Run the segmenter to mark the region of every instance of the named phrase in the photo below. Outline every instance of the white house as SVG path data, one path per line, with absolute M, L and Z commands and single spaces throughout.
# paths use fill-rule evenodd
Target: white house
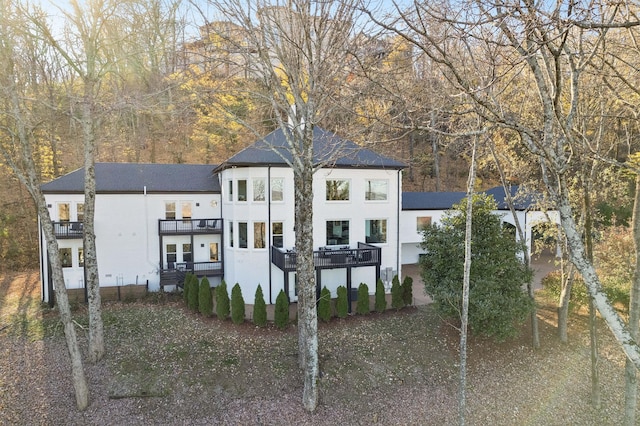
M 423 251 L 420 246 L 422 239 L 421 229 L 426 225 L 440 223 L 450 209 L 466 197 L 466 192 L 404 192 L 402 198 L 402 209 L 399 236 L 401 242 L 402 264 L 411 264 L 419 262 L 419 256 Z M 503 223 L 515 226 L 517 220 L 525 235 L 525 244 L 530 258 L 533 240 L 532 234 L 536 226 L 548 222 L 559 223 L 559 218 L 556 211 L 542 211 L 533 196 L 518 193 L 519 186 L 510 186 L 510 193 L 516 214 L 515 219 L 508 205 L 504 188 L 500 186 L 484 191 L 496 200 L 497 208 L 494 213 L 500 216 Z M 520 238 L 516 233 L 516 238 Z
M 292 302 L 296 300 L 296 261 L 294 219 L 294 173 L 287 163 L 291 159 L 282 130 L 276 130 L 219 165 L 96 163 L 96 194 L 95 225 L 99 280 L 102 288 L 133 284 L 146 285 L 149 290 L 173 289 L 181 285 L 187 271 L 208 279 L 214 287 L 224 279 L 230 286 L 239 283 L 245 300 L 252 302 L 257 286 L 261 284 L 267 304 L 273 304 L 279 291 L 284 290 Z M 395 274 L 401 275 L 402 264 L 418 262 L 420 237 L 419 228 L 430 221 L 438 221 L 447 209 L 464 197 L 464 193 L 402 193 L 402 163 L 374 152 L 317 127 L 314 131 L 314 156 L 318 167 L 313 180 L 313 243 L 318 291 L 325 285 L 335 298 L 337 287 L 343 285 L 352 291 L 363 281 L 373 294 L 377 279 L 389 280 Z M 63 261 L 63 273 L 67 289 L 84 289 L 83 247 L 82 238 L 84 188 L 84 169 L 79 169 L 43 185 L 42 189 L 52 218 Z M 42 293 L 44 301 L 49 301 L 53 291 L 44 237 L 40 232 Z M 519 207 L 518 216 L 530 239 L 531 229 L 541 212 L 527 212 L 528 204 Z M 504 212 L 504 194 L 493 194 Z M 504 214 L 504 222 L 514 222 L 509 214 Z
M 279 290 L 285 290 L 291 300 L 295 301 L 294 195 L 293 172 L 287 165 L 284 133 L 278 129 L 220 165 L 150 164 L 96 163 L 96 204 L 95 227 L 100 286 L 120 286 L 130 284 L 146 284 L 151 291 L 178 286 L 187 271 L 208 277 L 214 287 L 224 278 L 229 284 L 240 283 L 246 300 L 252 300 L 257 286 L 261 283 L 267 303 L 274 303 Z M 401 171 L 405 164 L 373 152 L 316 127 L 314 131 L 314 151 L 319 168 L 314 175 L 314 199 L 313 230 L 318 287 L 327 286 L 334 295 L 338 286 L 357 287 L 360 282 L 366 282 L 372 290 L 382 271 L 391 270 L 399 272 L 401 267 L 398 233 L 401 204 Z M 84 287 L 82 235 L 84 170 L 80 169 L 42 185 L 62 253 L 65 282 L 69 289 Z M 41 233 L 41 268 L 43 300 L 48 301 L 52 291 L 45 243 Z

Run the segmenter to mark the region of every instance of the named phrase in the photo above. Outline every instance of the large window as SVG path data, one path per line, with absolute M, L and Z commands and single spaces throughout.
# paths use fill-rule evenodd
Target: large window
M 284 178 L 272 178 L 270 183 L 271 185 L 271 201 L 283 201 L 284 197 Z
M 387 219 L 377 219 L 375 220 L 365 220 L 365 235 L 367 243 L 387 243 Z
M 265 201 L 266 199 L 266 186 L 265 179 L 261 178 L 256 178 L 258 179 L 253 179 L 253 201 Z
M 254 248 L 259 249 L 264 249 L 266 246 L 265 242 L 266 234 L 266 226 L 265 222 L 254 222 Z
M 326 180 L 326 200 L 331 201 L 344 201 L 349 200 L 350 195 L 349 192 L 349 180 Z
M 281 248 L 284 246 L 283 241 L 283 222 L 273 222 L 272 225 L 272 245 L 275 247 Z
M 388 194 L 388 181 L 379 179 L 370 179 L 365 181 L 366 189 L 365 196 L 365 200 L 387 200 Z
M 239 229 L 238 230 L 239 244 L 238 248 L 248 248 L 248 227 L 247 222 L 239 222 L 238 225 Z
M 181 211 L 182 219 L 191 219 L 192 217 L 192 206 L 191 202 L 182 202 L 181 207 Z
M 238 189 L 237 201 L 241 201 L 242 202 L 247 201 L 247 181 L 243 179 L 237 181 Z
M 427 228 L 427 227 L 431 225 L 432 219 L 431 217 L 427 216 L 425 217 L 417 217 L 417 231 L 420 232 Z
M 76 207 L 77 221 L 83 222 L 84 218 L 84 203 L 77 203 Z
M 70 221 L 70 207 L 69 203 L 60 203 L 56 206 L 58 206 L 58 220 L 61 221 L 66 221 L 66 222 Z
M 349 245 L 349 221 L 326 221 L 326 245 Z
M 170 220 L 175 220 L 176 218 L 176 203 L 174 202 L 165 202 L 165 219 Z

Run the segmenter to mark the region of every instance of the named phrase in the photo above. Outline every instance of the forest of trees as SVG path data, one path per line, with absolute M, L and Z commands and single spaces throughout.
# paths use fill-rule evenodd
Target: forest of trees
M 62 5 L 24 1 L 0 0 L 0 255 L 0 270 L 34 268 L 37 264 L 37 185 L 83 166 L 90 170 L 94 161 L 161 163 L 218 163 L 273 129 L 291 126 L 297 185 L 301 192 L 300 223 L 304 223 L 304 189 L 313 168 L 308 156 L 309 131 L 315 124 L 405 162 L 404 190 L 459 190 L 465 188 L 473 145 L 477 152 L 477 186 L 485 188 L 502 182 L 519 184 L 539 191 L 563 219 L 555 236 L 589 289 L 593 306 L 603 316 L 635 368 L 640 367 L 640 352 L 633 339 L 639 331 L 633 308 L 628 329 L 609 304 L 598 277 L 591 238 L 607 226 L 621 224 L 636 229 L 636 246 L 640 240 L 639 210 L 638 164 L 632 157 L 640 149 L 640 22 L 634 2 L 558 2 L 554 3 L 455 1 L 397 3 L 383 10 L 355 0 L 337 2 L 287 1 L 74 0 Z M 301 358 L 309 344 L 300 341 Z M 571 290 L 568 278 L 563 297 Z M 305 244 L 302 233 L 296 247 Z M 631 304 L 639 302 L 631 291 Z

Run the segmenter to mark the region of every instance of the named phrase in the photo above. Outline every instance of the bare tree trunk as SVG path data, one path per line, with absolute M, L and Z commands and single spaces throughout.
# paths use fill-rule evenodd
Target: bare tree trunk
M 637 341 L 639 333 L 640 311 L 640 173 L 635 178 L 635 188 L 633 212 L 633 235 L 636 258 L 635 272 L 630 293 L 629 316 L 629 331 L 632 337 Z M 637 384 L 636 369 L 634 365 L 627 359 L 625 363 L 625 425 L 632 426 L 636 424 L 637 394 Z
M 472 257 L 471 244 L 472 246 L 472 224 L 473 202 L 475 179 L 477 136 L 473 143 L 471 163 L 467 188 L 466 224 L 465 231 L 465 254 L 463 278 L 462 310 L 461 315 L 460 346 L 460 358 L 459 391 L 458 412 L 459 424 L 462 426 L 466 423 L 466 375 L 467 353 L 468 317 L 469 306 L 470 276 Z
M 303 372 L 304 380 L 303 403 L 306 410 L 312 412 L 316 410 L 318 395 L 317 382 L 319 373 L 318 354 L 315 266 L 313 260 L 313 220 L 313 167 L 312 163 L 313 159 L 312 126 L 308 124 L 304 130 L 306 140 L 304 144 L 306 148 L 301 159 L 306 164 L 302 168 L 294 170 L 295 202 L 295 219 L 298 285 L 299 290 L 298 294 L 299 358 Z
M 56 301 L 63 326 L 69 355 L 71 364 L 72 376 L 72 380 L 75 392 L 76 402 L 78 409 L 82 411 L 88 407 L 89 401 L 89 390 L 84 372 L 80 349 L 78 343 L 73 321 L 72 320 L 69 302 L 64 280 L 57 242 L 46 206 L 43 204 L 38 206 L 38 211 L 44 235 L 47 241 L 47 249 L 49 260 L 52 263 L 51 272 L 55 290 Z
M 497 168 L 498 169 L 502 185 L 505 193 L 507 204 L 512 214 L 518 235 L 521 241 L 525 242 L 527 245 L 523 253 L 525 265 L 530 266 L 529 245 L 532 243 L 527 241 L 525 233 L 517 217 L 510 191 L 506 179 L 504 171 L 495 150 L 495 144 L 493 139 L 489 138 L 489 146 Z M 536 304 L 535 301 L 535 296 L 532 282 L 530 279 L 527 283 L 527 289 L 529 297 L 533 303 L 533 308 L 531 314 L 532 340 L 532 346 L 536 349 L 540 347 Z
M 566 343 L 568 342 L 568 318 L 570 297 L 574 279 L 574 266 L 563 258 L 561 268 L 561 291 L 558 309 L 558 331 L 561 342 Z
M 433 163 L 433 167 L 435 179 L 436 186 L 435 187 L 436 192 L 439 192 L 441 189 L 440 164 L 438 138 L 438 136 L 433 131 L 431 139 L 432 145 Z M 435 112 L 431 110 L 431 125 L 433 129 L 435 125 Z
M 601 405 L 601 401 L 599 379 L 599 370 L 598 366 L 599 362 L 597 325 L 596 310 L 591 296 L 589 302 L 589 318 L 590 340 L 591 379 L 592 397 L 592 405 L 598 410 Z M 593 263 L 593 252 L 591 206 L 590 195 L 591 181 L 584 185 L 583 206 L 585 218 L 584 235 L 585 233 L 585 247 L 587 256 L 590 262 Z
M 83 240 L 84 248 L 85 282 L 88 298 L 89 328 L 89 359 L 94 363 L 102 359 L 105 353 L 103 323 L 101 315 L 101 300 L 94 226 L 96 186 L 95 177 L 95 129 L 93 109 L 94 103 L 92 94 L 93 90 L 93 81 L 86 81 L 85 100 L 81 108 L 82 112 L 81 122 L 83 131 L 84 147 L 84 167 L 85 171 L 84 182 L 85 199 L 84 206 Z

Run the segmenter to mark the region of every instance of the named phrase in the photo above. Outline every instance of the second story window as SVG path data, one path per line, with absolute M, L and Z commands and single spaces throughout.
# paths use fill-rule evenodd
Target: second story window
M 379 219 L 377 220 L 365 220 L 365 235 L 367 243 L 387 243 L 387 223 L 386 219 Z
M 237 181 L 238 189 L 237 201 L 241 201 L 242 202 L 247 201 L 247 181 L 243 179 Z
M 165 202 L 165 219 L 168 220 L 175 220 L 176 218 L 176 203 L 174 202 Z
M 254 241 L 254 248 L 258 249 L 262 249 L 266 247 L 265 241 L 266 227 L 265 222 L 254 222 L 254 233 L 253 237 Z
M 192 206 L 191 202 L 183 202 L 181 205 L 181 211 L 182 219 L 191 219 L 192 217 Z
M 272 225 L 272 245 L 275 247 L 282 248 L 283 246 L 283 222 L 273 222 Z
M 349 221 L 337 220 L 339 221 L 326 221 L 326 245 L 349 245 Z
M 228 199 L 231 203 L 233 200 L 233 182 L 234 181 L 230 180 L 228 182 Z
M 239 242 L 239 248 L 248 248 L 248 227 L 247 222 L 239 222 L 238 224 L 239 230 L 238 228 Z
M 76 208 L 77 217 L 77 221 L 82 222 L 84 221 L 84 203 L 77 203 Z
M 332 180 L 328 179 L 326 182 L 326 201 L 346 201 L 350 199 L 350 189 L 349 180 L 340 179 Z

